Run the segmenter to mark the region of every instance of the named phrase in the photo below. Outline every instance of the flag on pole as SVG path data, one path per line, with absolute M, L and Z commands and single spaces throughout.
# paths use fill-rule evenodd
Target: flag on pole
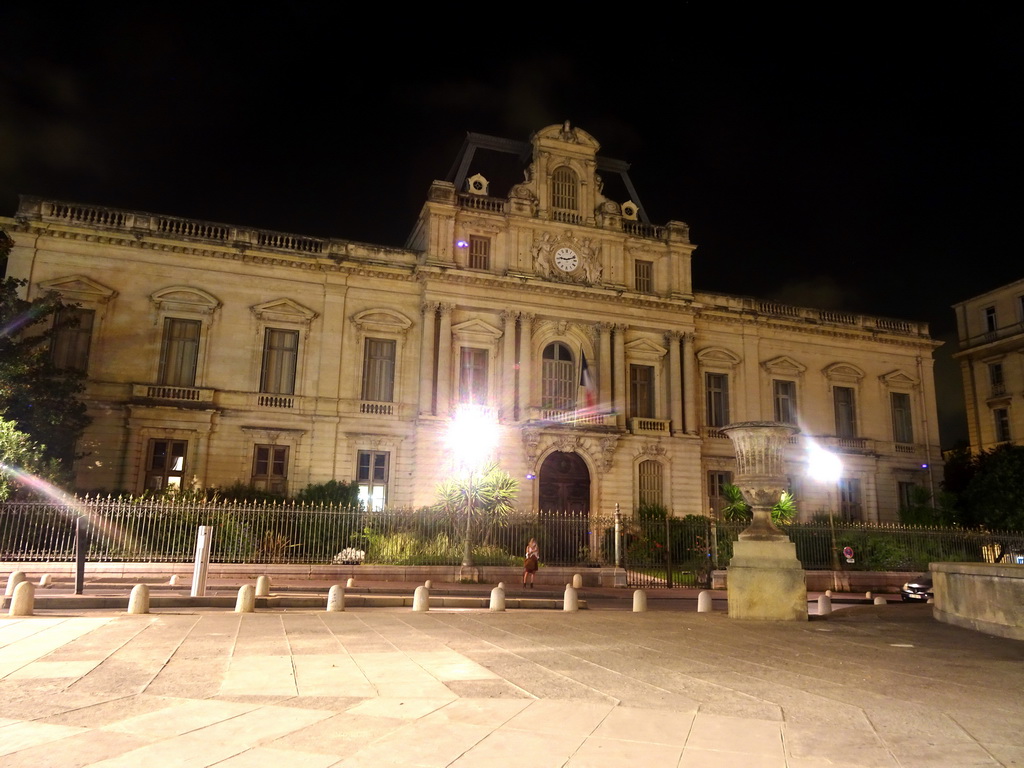
M 583 390 L 583 395 L 582 400 L 585 410 L 592 411 L 596 408 L 598 400 L 596 386 L 593 378 L 590 373 L 585 353 L 581 350 L 581 361 L 579 385 Z

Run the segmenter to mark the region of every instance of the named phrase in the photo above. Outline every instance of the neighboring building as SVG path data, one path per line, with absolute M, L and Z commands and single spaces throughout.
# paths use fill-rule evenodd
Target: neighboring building
M 962 373 L 971 451 L 975 453 L 1006 443 L 1024 444 L 1024 302 L 1024 278 L 954 305 L 960 349 L 954 356 L 960 363 Z
M 131 489 L 249 483 L 284 494 L 331 478 L 359 481 L 364 497 L 379 505 L 419 506 L 432 502 L 436 485 L 452 468 L 444 434 L 454 407 L 467 401 L 493 407 L 503 435 L 495 458 L 522 483 L 522 507 L 608 513 L 647 501 L 663 504 L 676 515 L 709 513 L 734 468 L 733 447 L 720 428 L 734 421 L 786 420 L 843 457 L 844 473 L 836 488 L 823 488 L 806 478 L 804 439 L 795 440 L 787 458 L 792 485 L 804 517 L 835 504 L 843 517 L 892 521 L 914 484 L 932 488 L 941 469 L 930 339 L 926 324 L 777 304 L 752 298 L 693 291 L 689 229 L 683 222 L 650 225 L 622 162 L 598 157 L 599 144 L 569 123 L 542 128 L 527 144 L 471 134 L 449 180 L 434 182 L 406 248 L 391 248 L 57 201 L 23 198 L 15 218 L 0 221 L 15 239 L 8 274 L 29 279 L 32 295 L 51 289 L 80 304 L 78 329 L 62 334 L 53 351 L 57 364 L 88 372 L 88 406 L 94 421 L 84 438 L 77 476 L 80 489 Z M 504 163 L 520 164 L 510 177 Z

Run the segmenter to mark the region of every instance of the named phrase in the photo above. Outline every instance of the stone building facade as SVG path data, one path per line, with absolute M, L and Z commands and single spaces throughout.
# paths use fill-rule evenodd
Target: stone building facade
M 976 453 L 1005 443 L 1024 444 L 1024 292 L 1024 278 L 954 305 L 960 349 L 953 355 L 960 363 L 964 389 L 969 439 L 972 452 Z
M 52 290 L 79 304 L 80 325 L 60 337 L 53 352 L 59 365 L 86 370 L 91 423 L 76 476 L 81 489 L 130 489 L 248 483 L 286 494 L 327 479 L 358 480 L 367 499 L 378 505 L 419 506 L 433 501 L 436 484 L 453 469 L 445 435 L 454 408 L 469 401 L 492 409 L 501 435 L 492 457 L 521 482 L 521 507 L 602 513 L 658 502 L 677 515 L 709 513 L 734 469 L 733 448 L 720 427 L 743 420 L 782 420 L 802 429 L 786 453 L 790 482 L 804 517 L 833 505 L 845 518 L 891 521 L 913 485 L 934 486 L 940 473 L 931 341 L 924 323 L 812 309 L 696 290 L 691 284 L 692 245 L 686 223 L 650 224 L 622 162 L 603 158 L 593 137 L 568 123 L 542 128 L 525 144 L 472 135 L 448 179 L 432 182 L 417 225 L 403 249 L 25 197 L 14 218 L 0 221 L 15 241 L 8 274 L 28 279 L 30 294 Z M 842 455 L 844 475 L 833 488 L 807 478 L 808 439 Z M 486 170 L 494 158 L 519 162 L 518 176 L 499 189 L 500 173 Z

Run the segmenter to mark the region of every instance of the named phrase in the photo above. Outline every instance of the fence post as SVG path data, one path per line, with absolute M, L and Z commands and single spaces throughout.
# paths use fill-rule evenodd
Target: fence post
M 666 535 L 665 539 L 666 567 L 666 585 L 669 589 L 673 587 L 673 574 L 671 550 L 672 546 L 670 521 L 671 515 L 671 511 L 666 511 L 665 522 L 665 531 Z
M 88 521 L 85 516 L 80 516 L 76 518 L 75 535 L 75 555 L 76 563 L 74 591 L 77 596 L 83 594 L 84 588 L 85 562 L 89 547 L 89 536 Z
M 213 532 L 213 526 L 199 526 L 197 535 L 191 596 L 197 597 L 206 595 L 206 586 Z
M 614 532 L 615 568 L 622 568 L 621 547 L 621 542 L 622 530 L 620 506 L 618 502 L 615 505 Z

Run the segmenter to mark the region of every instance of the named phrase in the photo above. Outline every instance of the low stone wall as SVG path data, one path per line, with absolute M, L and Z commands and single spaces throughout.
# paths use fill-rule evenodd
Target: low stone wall
M 918 574 L 909 572 L 847 571 L 818 571 L 804 571 L 807 590 L 811 592 L 822 592 L 829 590 L 840 592 L 859 593 L 868 592 L 884 594 L 898 594 L 903 584 Z M 713 589 L 725 589 L 727 585 L 727 570 L 720 570 L 713 573 Z
M 944 622 L 998 636 L 1024 640 L 1024 565 L 1011 565 L 976 563 L 943 563 L 931 563 L 935 597 L 932 613 L 936 619 Z

